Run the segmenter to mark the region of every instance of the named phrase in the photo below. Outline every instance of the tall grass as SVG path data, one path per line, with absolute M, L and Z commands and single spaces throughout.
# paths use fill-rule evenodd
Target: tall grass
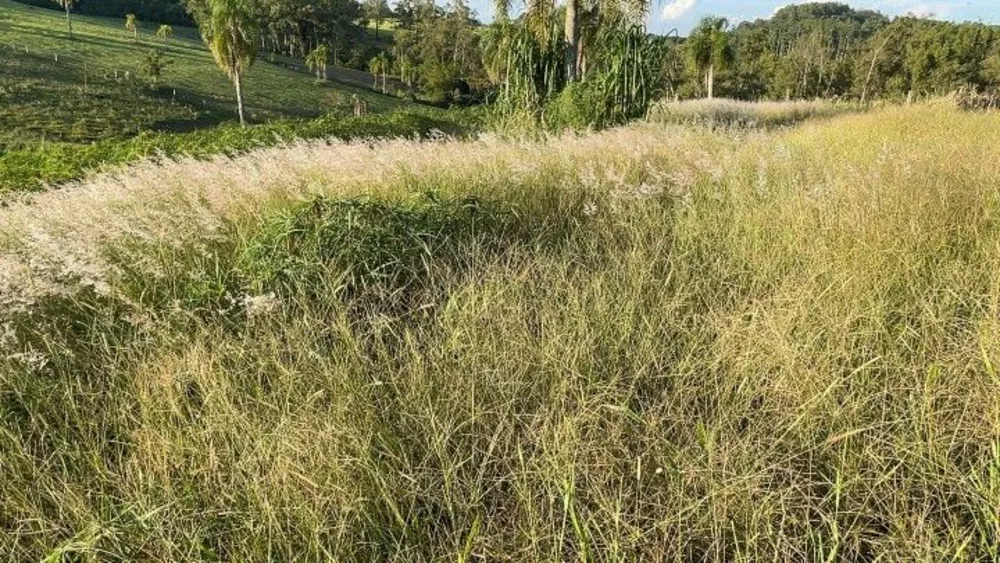
M 724 99 L 699 99 L 680 102 L 661 101 L 650 108 L 647 116 L 652 122 L 694 125 L 706 125 L 712 127 L 741 129 L 754 128 L 773 128 L 794 125 L 813 118 L 827 118 L 861 111 L 861 105 L 845 102 L 833 102 L 825 100 L 807 101 L 802 100 L 782 102 L 752 102 Z
M 304 144 L 231 158 L 143 166 L 0 209 L 0 471 L 0 550 L 15 559 L 284 560 L 366 559 L 611 560 L 994 560 L 1000 557 L 1000 223 L 998 116 L 922 107 L 848 116 L 775 133 L 724 134 L 647 124 L 585 136 L 534 142 Z
M 206 158 L 218 154 L 234 155 L 257 149 L 287 144 L 300 140 L 328 138 L 340 139 L 413 138 L 469 134 L 478 129 L 475 111 L 410 110 L 352 118 L 331 115 L 313 120 L 278 120 L 245 128 L 232 124 L 184 133 L 144 133 L 130 139 L 112 139 L 86 145 L 59 143 L 41 144 L 37 147 L 16 149 L 0 153 L 0 198 L 7 193 L 35 191 L 85 177 L 89 174 L 146 159 L 179 158 L 183 157 Z

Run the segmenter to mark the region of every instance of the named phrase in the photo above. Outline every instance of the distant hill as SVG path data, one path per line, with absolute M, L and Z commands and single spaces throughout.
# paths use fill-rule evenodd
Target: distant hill
M 154 34 L 161 21 L 149 22 L 140 17 L 141 27 L 138 43 L 126 32 L 122 19 L 74 15 L 74 36 L 68 35 L 63 13 L 5 0 L 0 0 L 0 149 L 46 142 L 88 142 L 102 139 L 132 136 L 142 130 L 183 131 L 234 119 L 235 105 L 231 83 L 217 67 L 195 29 L 174 25 L 175 35 L 164 44 Z M 347 114 L 353 109 L 352 95 L 366 98 L 370 112 L 379 112 L 403 107 L 409 103 L 366 88 L 370 75 L 354 72 L 344 73 L 346 82 L 336 80 L 340 73 L 331 68 L 332 81 L 319 83 L 305 69 L 286 60 L 272 62 L 263 54 L 247 77 L 245 88 L 249 116 L 254 122 L 283 117 L 314 117 L 330 112 Z M 154 85 L 146 59 L 159 50 L 166 64 L 161 77 Z

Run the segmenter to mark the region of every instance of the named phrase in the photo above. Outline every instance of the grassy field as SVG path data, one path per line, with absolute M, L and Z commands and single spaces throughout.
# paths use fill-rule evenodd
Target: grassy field
M 154 36 L 157 22 L 143 22 L 138 43 L 124 30 L 124 21 L 80 16 L 74 18 L 75 37 L 68 36 L 63 13 L 0 0 L 0 151 L 12 147 L 35 146 L 42 142 L 84 142 L 132 136 L 142 130 L 185 131 L 235 118 L 235 98 L 231 83 L 216 66 L 194 29 L 177 28 L 166 46 Z M 254 122 L 278 118 L 313 118 L 329 112 L 347 115 L 353 110 L 351 97 L 354 93 L 368 100 L 369 111 L 380 112 L 405 107 L 405 102 L 353 85 L 333 81 L 318 84 L 308 72 L 270 63 L 263 55 L 247 77 L 246 96 L 250 117 Z M 145 73 L 143 62 L 149 51 L 161 48 L 169 63 L 155 88 Z
M 753 129 L 765 129 L 791 126 L 811 119 L 826 118 L 863 111 L 862 105 L 848 102 L 833 102 L 824 100 L 808 101 L 803 100 L 784 102 L 751 102 L 723 99 L 697 99 L 680 102 L 662 101 L 652 105 L 648 112 L 647 120 L 659 123 L 701 126 L 712 128 Z
M 1000 114 L 965 114 L 943 105 L 877 110 L 769 132 L 722 131 L 647 123 L 595 134 L 530 141 L 307 143 L 230 158 L 143 165 L 0 208 L 0 551 L 13 560 L 224 560 L 979 561 L 1000 559 Z

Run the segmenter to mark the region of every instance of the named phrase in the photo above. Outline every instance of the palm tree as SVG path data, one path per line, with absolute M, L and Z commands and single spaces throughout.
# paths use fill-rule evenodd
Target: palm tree
M 77 2 L 77 0 L 55 0 L 57 4 L 65 9 L 67 26 L 68 26 L 69 35 L 73 35 L 72 23 L 70 13 L 71 9 Z
M 308 68 L 316 74 L 317 80 L 327 80 L 327 65 L 329 61 L 329 48 L 325 45 L 320 45 L 315 49 L 306 57 L 305 62 Z
M 607 92 L 606 99 L 599 101 L 595 115 L 600 114 L 591 124 L 619 121 L 641 113 L 650 98 L 652 82 L 649 78 L 649 40 L 643 25 L 650 7 L 648 0 L 569 0 L 561 13 L 552 0 L 525 0 L 525 12 L 518 22 L 512 22 L 509 16 L 512 0 L 493 0 L 495 19 L 501 23 L 485 34 L 483 44 L 484 62 L 491 80 L 501 85 L 496 106 L 499 112 L 517 119 L 524 117 L 531 120 L 544 116 L 546 103 L 560 95 L 568 84 L 578 80 L 591 82 L 599 87 L 595 91 Z M 588 46 L 592 48 L 595 72 L 588 72 Z M 586 90 L 576 90 L 575 97 Z
M 709 16 L 703 19 L 692 32 L 688 40 L 688 53 L 699 73 L 705 73 L 705 78 L 708 98 L 712 99 L 714 95 L 714 76 L 716 70 L 724 70 L 733 60 L 733 51 L 729 43 L 729 37 L 727 32 L 728 22 L 725 18 Z
M 377 89 L 379 74 L 382 73 L 382 92 L 386 93 L 387 89 L 386 82 L 386 76 L 389 65 L 389 61 L 384 51 L 369 61 L 369 67 L 370 71 L 375 77 L 374 85 Z
M 126 14 L 125 21 L 125 29 L 129 32 L 133 34 L 133 41 L 136 42 L 138 41 L 138 23 L 135 14 Z
M 563 27 L 564 76 L 567 82 L 581 79 L 581 69 L 584 58 L 583 31 L 586 22 L 590 22 L 592 27 L 625 22 L 641 22 L 645 20 L 651 5 L 650 0 L 628 0 L 624 2 L 617 0 L 566 0 Z M 545 20 L 554 14 L 553 3 L 540 0 L 525 0 L 525 11 L 526 19 L 546 34 L 548 26 L 537 20 Z M 510 22 L 509 14 L 514 2 L 510 0 L 491 0 L 497 21 L 503 24 Z
M 169 25 L 163 24 L 157 29 L 156 36 L 162 39 L 164 46 L 166 46 L 168 38 L 172 36 L 174 32 L 173 28 Z
M 260 33 L 256 11 L 257 2 L 253 0 L 193 0 L 188 2 L 188 6 L 198 22 L 202 37 L 209 47 L 217 64 L 234 83 L 237 100 L 237 107 L 241 126 L 245 126 L 244 105 L 242 87 L 243 76 L 255 61 L 260 45 Z
M 407 86 L 412 88 L 416 74 L 416 67 L 408 56 L 399 56 L 397 59 L 398 72 L 401 79 Z

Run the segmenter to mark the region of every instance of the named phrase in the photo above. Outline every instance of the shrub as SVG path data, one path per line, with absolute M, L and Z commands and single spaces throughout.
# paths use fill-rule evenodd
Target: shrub
M 544 111 L 544 120 L 547 129 L 558 131 L 568 129 L 585 129 L 592 126 L 598 126 L 602 118 L 603 95 L 598 86 L 592 83 L 575 82 L 570 84 L 558 95 L 547 104 Z
M 316 280 L 331 276 L 342 276 L 340 288 L 347 292 L 347 298 L 397 302 L 428 277 L 429 263 L 455 263 L 460 259 L 462 246 L 474 239 L 485 239 L 499 246 L 512 234 L 516 215 L 497 202 L 484 201 L 472 195 L 450 200 L 429 192 L 399 203 L 368 198 L 331 199 L 322 197 L 271 219 L 247 245 L 238 262 L 250 291 L 316 294 Z

